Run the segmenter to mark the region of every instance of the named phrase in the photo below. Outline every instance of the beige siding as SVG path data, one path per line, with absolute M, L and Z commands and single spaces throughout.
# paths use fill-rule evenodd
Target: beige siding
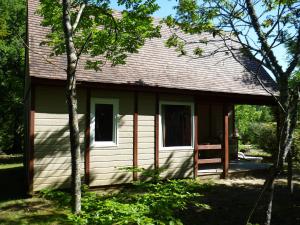
M 66 187 L 70 185 L 71 163 L 69 140 L 68 117 L 66 102 L 65 101 L 64 88 L 60 87 L 37 86 L 36 88 L 35 101 L 36 108 L 35 119 L 35 136 L 34 159 L 34 192 L 44 188 L 55 187 Z M 82 90 L 78 90 L 78 105 L 79 117 L 80 135 L 81 149 L 84 150 L 84 135 L 85 119 L 84 115 L 86 107 L 85 102 L 85 92 Z M 83 175 L 84 168 L 83 157 L 82 160 L 81 168 Z
M 138 119 L 138 166 L 142 168 L 149 169 L 154 169 L 154 160 L 155 138 L 155 134 L 154 130 L 155 126 L 155 110 L 156 98 L 154 94 L 148 93 L 140 93 L 138 100 L 138 110 L 139 114 Z
M 118 142 L 117 146 L 111 147 L 99 147 L 91 146 L 90 159 L 90 185 L 93 186 L 109 185 L 113 184 L 128 183 L 132 181 L 132 172 L 127 172 L 123 170 L 126 167 L 132 167 L 133 161 L 133 123 L 134 101 L 134 97 L 133 93 L 128 92 L 98 91 L 92 91 L 91 96 L 93 98 L 100 98 L 119 99 L 119 111 L 118 134 Z
M 66 104 L 64 98 L 64 88 L 53 88 L 43 86 L 36 89 L 35 139 L 34 166 L 34 189 L 35 191 L 48 187 L 65 187 L 69 185 L 71 172 L 71 161 L 69 147 L 68 114 Z M 132 167 L 133 163 L 133 124 L 134 102 L 134 92 L 91 90 L 91 98 L 101 98 L 118 99 L 119 103 L 118 140 L 118 144 L 114 146 L 99 147 L 91 146 L 90 151 L 90 186 L 96 186 L 126 183 L 132 182 L 132 172 L 128 172 L 123 169 L 126 167 Z M 149 169 L 154 169 L 155 131 L 155 106 L 156 98 L 154 93 L 139 93 L 138 100 L 138 167 Z M 159 167 L 165 169 L 161 176 L 170 178 L 175 177 L 193 177 L 193 148 L 181 149 L 165 149 L 159 148 Z M 78 91 L 79 101 L 80 139 L 82 150 L 84 150 L 85 133 L 84 132 L 85 128 L 86 94 L 84 90 Z M 222 107 L 216 106 L 212 108 L 214 121 L 212 126 L 215 137 L 222 128 Z M 193 102 L 193 98 L 189 96 L 179 95 L 160 95 L 160 101 L 186 102 Z M 84 170 L 83 157 L 82 159 L 82 175 Z

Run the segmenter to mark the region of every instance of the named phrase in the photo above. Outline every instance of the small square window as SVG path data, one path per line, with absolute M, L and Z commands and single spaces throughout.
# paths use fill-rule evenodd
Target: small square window
M 91 101 L 91 129 L 90 133 L 91 139 L 91 146 L 112 146 L 117 144 L 117 126 L 118 104 L 118 100 L 112 99 L 99 99 L 93 98 Z

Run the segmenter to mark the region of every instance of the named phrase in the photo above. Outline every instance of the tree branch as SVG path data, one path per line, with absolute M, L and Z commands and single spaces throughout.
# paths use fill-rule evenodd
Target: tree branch
M 22 37 L 20 37 L 17 33 L 17 35 L 22 42 L 25 47 L 26 48 L 33 53 L 38 55 L 40 56 L 48 63 L 66 72 L 66 69 L 57 65 L 57 64 L 53 62 L 44 55 L 39 52 L 35 51 L 29 47 L 25 41 L 24 41 Z
M 80 21 L 80 19 L 82 15 L 83 11 L 86 6 L 86 5 L 84 2 L 80 7 L 80 8 L 77 14 L 76 18 L 72 27 L 72 29 L 73 33 L 76 29 Z
M 248 13 L 251 20 L 251 22 L 260 42 L 261 42 L 262 48 L 266 55 L 270 61 L 271 65 L 275 68 L 275 70 L 282 74 L 284 73 L 281 66 L 279 65 L 277 60 L 272 50 L 269 46 L 265 36 L 262 32 L 257 16 L 256 16 L 254 8 L 251 2 L 251 0 L 245 0 L 247 7 Z
M 293 59 L 290 64 L 285 73 L 288 77 L 293 72 L 299 61 L 300 55 L 300 28 L 298 28 L 298 35 L 296 45 L 295 52 L 293 58 Z

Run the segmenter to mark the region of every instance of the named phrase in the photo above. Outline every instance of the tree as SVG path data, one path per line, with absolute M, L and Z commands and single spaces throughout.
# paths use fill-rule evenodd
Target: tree
M 22 152 L 23 142 L 23 131 L 23 95 L 25 64 L 25 49 L 20 38 L 25 38 L 26 4 L 25 0 L 16 0 L 12 1 L 0 0 L 0 15 L 1 13 L 0 22 L 0 149 L 9 152 Z
M 272 94 L 279 106 L 280 124 L 279 140 L 277 157 L 269 177 L 267 178 L 261 195 L 253 208 L 247 221 L 248 222 L 257 206 L 262 195 L 266 190 L 270 191 L 265 224 L 270 224 L 271 218 L 273 194 L 274 190 L 274 181 L 283 168 L 284 161 L 291 148 L 293 136 L 297 121 L 297 106 L 299 99 L 299 91 L 300 83 L 295 72 L 300 56 L 300 3 L 296 0 L 284 0 L 280 1 L 274 0 L 206 0 L 202 1 L 190 0 L 178 0 L 177 12 L 174 17 L 170 16 L 165 19 L 166 24 L 175 31 L 179 28 L 184 32 L 192 34 L 200 34 L 203 32 L 209 32 L 215 37 L 223 43 L 223 48 L 220 48 L 214 53 L 226 51 L 239 62 L 242 54 L 257 62 L 259 66 L 253 75 L 270 94 Z M 277 82 L 278 88 L 279 96 L 273 93 L 264 86 L 258 75 L 259 70 L 263 67 L 267 68 L 272 74 Z M 189 42 L 174 32 L 167 43 L 170 46 L 176 47 L 182 54 L 186 54 L 185 47 Z M 288 65 L 284 68 L 276 53 L 276 49 L 281 49 L 281 52 L 285 50 L 287 44 L 293 47 L 286 60 Z M 199 40 L 199 47 L 194 50 L 194 54 L 198 57 L 205 57 L 202 47 L 200 46 L 211 40 Z
M 72 178 L 73 210 L 77 215 L 81 210 L 80 152 L 79 135 L 79 130 L 77 112 L 76 77 L 76 70 L 82 54 L 90 54 L 93 58 L 85 63 L 89 69 L 101 70 L 101 67 L 105 60 L 111 61 L 113 65 L 124 64 L 128 54 L 133 53 L 137 53 L 139 48 L 143 45 L 146 39 L 159 36 L 159 26 L 154 25 L 151 16 L 158 8 L 154 0 L 118 0 L 117 3 L 125 8 L 122 12 L 114 12 L 111 7 L 111 2 L 108 0 L 65 0 L 61 1 L 57 0 L 41 0 L 41 5 L 39 12 L 43 17 L 42 25 L 51 27 L 51 31 L 48 36 L 48 40 L 44 44 L 51 46 L 55 55 L 64 55 L 67 59 L 67 66 L 65 70 L 67 75 L 66 86 L 66 94 L 69 116 L 70 144 L 71 148 Z M 96 56 L 101 56 L 101 59 Z

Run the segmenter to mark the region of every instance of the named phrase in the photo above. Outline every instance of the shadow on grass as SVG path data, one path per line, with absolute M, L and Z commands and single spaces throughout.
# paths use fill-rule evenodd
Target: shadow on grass
M 211 208 L 211 210 L 203 210 L 194 207 L 190 207 L 180 216 L 184 224 L 191 224 L 195 225 L 199 224 L 220 225 L 218 224 L 227 225 L 233 225 L 245 224 L 245 221 L 260 191 L 261 185 L 253 183 L 249 183 L 245 184 L 234 184 L 230 185 L 220 184 L 216 184 L 210 187 L 201 190 L 201 192 L 204 196 L 199 199 L 200 203 L 208 204 Z M 275 190 L 272 219 L 272 225 L 293 225 L 300 224 L 300 185 L 295 186 L 294 203 L 292 207 L 288 192 L 286 186 L 281 185 L 277 185 Z M 264 213 L 266 208 L 265 199 L 263 199 L 251 222 L 254 223 L 263 224 L 264 218 Z
M 63 213 L 52 211 L 53 210 L 49 211 L 42 210 L 35 212 L 19 210 L 20 211 L 12 212 L 12 213 L 8 212 L 7 211 L 6 216 L 3 217 L 5 218 L 0 218 L 0 224 L 7 225 L 32 224 L 43 224 L 47 225 L 66 224 L 70 224 L 70 222 L 68 222 L 67 215 Z M 14 205 L 10 206 L 11 209 L 6 209 L 9 210 L 14 209 Z M 15 214 L 14 215 L 10 215 L 13 213 Z
M 7 200 L 18 199 L 28 197 L 26 196 L 25 183 L 25 176 L 24 167 L 22 166 L 20 167 L 16 167 L 10 168 L 0 169 L 0 202 L 3 201 Z

